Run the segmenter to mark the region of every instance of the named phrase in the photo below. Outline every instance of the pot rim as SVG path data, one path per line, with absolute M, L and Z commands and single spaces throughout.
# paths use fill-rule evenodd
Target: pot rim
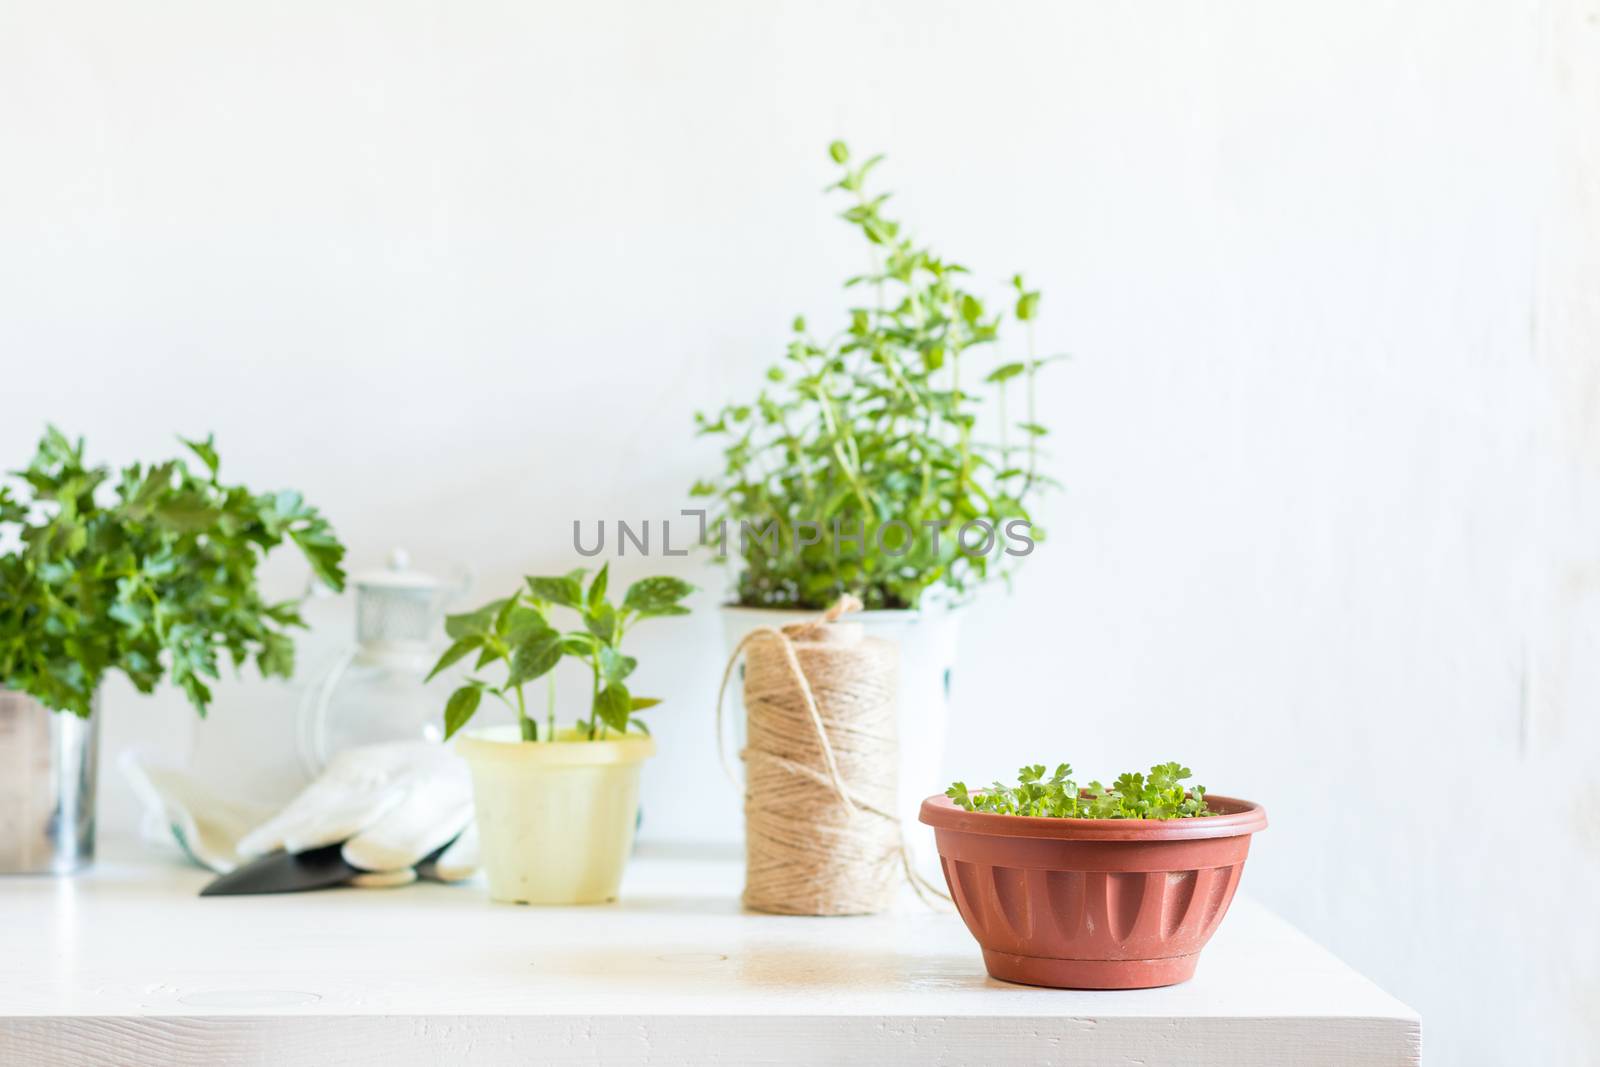
M 512 724 L 484 728 L 463 733 L 452 742 L 457 752 L 469 762 L 517 763 L 531 768 L 582 765 L 628 764 L 641 762 L 655 754 L 656 746 L 653 737 L 639 735 L 595 740 L 566 740 L 527 742 L 522 740 L 517 726 Z
M 918 821 L 938 829 L 992 836 L 1077 841 L 1112 841 L 1151 842 L 1195 840 L 1245 836 L 1267 828 L 1266 809 L 1255 802 L 1208 793 L 1206 802 L 1223 813 L 1207 817 L 1158 820 L 1053 818 L 966 811 L 945 796 L 936 794 L 922 801 Z

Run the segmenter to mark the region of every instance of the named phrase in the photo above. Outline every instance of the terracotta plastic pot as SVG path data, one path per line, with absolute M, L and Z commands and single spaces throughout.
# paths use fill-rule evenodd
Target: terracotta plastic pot
M 946 881 L 963 920 L 981 945 L 987 971 L 995 978 L 1029 985 L 1082 989 L 1143 988 L 1175 984 L 1192 977 L 1199 953 L 1221 921 L 1233 897 L 1253 833 L 1267 826 L 1265 810 L 1254 802 L 1208 795 L 1209 806 L 1220 814 L 1203 818 L 1158 821 L 1037 818 L 965 811 L 941 795 L 923 801 L 919 820 L 933 827 Z

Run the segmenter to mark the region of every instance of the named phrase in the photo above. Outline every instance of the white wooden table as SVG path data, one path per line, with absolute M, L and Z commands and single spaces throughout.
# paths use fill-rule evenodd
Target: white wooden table
M 1393 1065 L 1417 1063 L 1421 1029 L 1417 1015 L 1246 896 L 1237 900 L 1189 983 L 1157 991 L 1059 992 L 1004 984 L 985 977 L 977 947 L 954 914 L 932 914 L 910 899 L 894 916 L 813 920 L 742 913 L 736 902 L 743 872 L 737 858 L 646 849 L 630 866 L 621 904 L 564 910 L 492 905 L 480 885 L 337 890 L 295 895 L 198 899 L 205 874 L 112 842 L 93 871 L 74 879 L 0 878 L 0 1064 L 440 1063 L 930 1063 L 974 1064 Z

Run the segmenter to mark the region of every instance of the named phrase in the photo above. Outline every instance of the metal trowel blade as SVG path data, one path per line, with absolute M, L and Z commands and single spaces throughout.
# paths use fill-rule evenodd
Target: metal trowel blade
M 267 854 L 215 879 L 201 890 L 200 896 L 270 894 L 320 889 L 343 884 L 360 871 L 344 861 L 341 855 L 341 843 L 294 854 L 279 851 Z

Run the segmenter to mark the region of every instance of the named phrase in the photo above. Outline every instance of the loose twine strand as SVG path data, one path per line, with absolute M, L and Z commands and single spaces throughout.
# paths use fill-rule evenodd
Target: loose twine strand
M 846 595 L 816 619 L 779 628 L 764 625 L 747 633 L 730 655 L 719 690 L 716 719 L 719 758 L 730 782 L 741 785 L 725 746 L 723 712 L 726 690 L 742 655 L 745 661 L 744 691 L 747 720 L 745 803 L 747 855 L 745 906 L 769 912 L 816 915 L 865 914 L 887 909 L 901 873 L 925 903 L 950 897 L 915 871 L 895 809 L 898 749 L 895 731 L 898 648 L 888 641 L 864 636 L 863 626 L 837 620 L 862 606 L 858 599 Z

